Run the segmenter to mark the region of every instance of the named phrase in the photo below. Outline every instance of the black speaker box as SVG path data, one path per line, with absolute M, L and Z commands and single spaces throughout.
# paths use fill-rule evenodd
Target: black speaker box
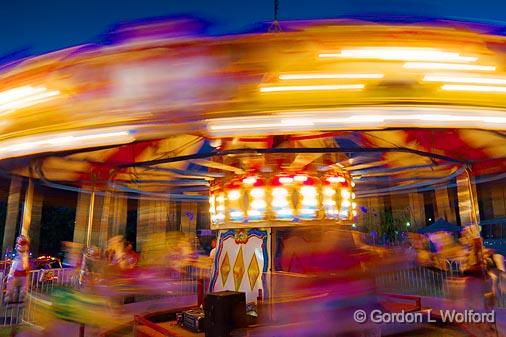
M 244 328 L 247 326 L 245 293 L 229 291 L 209 293 L 204 300 L 205 324 L 206 324 L 205 335 L 207 337 L 228 337 L 233 329 L 240 328 Z

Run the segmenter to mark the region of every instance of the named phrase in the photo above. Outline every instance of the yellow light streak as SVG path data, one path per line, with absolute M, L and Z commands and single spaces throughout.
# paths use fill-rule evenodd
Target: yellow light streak
M 458 62 L 473 62 L 477 60 L 477 57 L 467 56 L 462 56 L 458 53 L 454 52 L 446 52 L 433 48 L 400 47 L 363 47 L 365 48 L 349 49 L 344 49 L 339 53 L 320 53 L 319 58 L 346 58 L 373 59 L 399 61 L 435 61 Z
M 404 68 L 409 69 L 429 69 L 458 70 L 481 71 L 496 71 L 496 66 L 484 65 L 462 64 L 452 63 L 447 63 L 425 62 L 407 62 L 404 64 Z
M 283 74 L 279 75 L 279 80 L 296 80 L 319 79 L 380 79 L 384 77 L 384 74 L 368 73 L 347 73 L 349 74 L 343 73 L 311 73 L 305 74 L 301 73 L 299 74 Z
M 279 86 L 261 87 L 259 91 L 265 93 L 274 92 L 299 91 L 322 91 L 345 90 L 360 90 L 364 88 L 364 84 L 338 84 L 334 85 L 305 85 L 283 86 Z
M 439 75 L 427 75 L 422 79 L 427 82 L 438 82 L 457 83 L 480 84 L 489 84 L 506 85 L 506 78 L 481 77 L 463 76 Z
M 7 113 L 15 111 L 15 110 L 28 107 L 45 102 L 59 95 L 61 93 L 57 90 L 49 90 L 44 87 L 40 87 L 24 86 L 5 91 L 0 93 L 0 113 Z
M 442 86 L 443 91 L 444 90 L 453 91 L 462 91 L 483 92 L 506 92 L 506 87 L 497 86 L 473 85 L 464 85 L 450 84 L 446 84 Z

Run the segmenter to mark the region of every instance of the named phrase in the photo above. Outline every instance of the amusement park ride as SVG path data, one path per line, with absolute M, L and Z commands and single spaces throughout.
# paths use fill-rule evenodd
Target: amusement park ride
M 7 174 L 27 177 L 52 187 L 97 195 L 120 192 L 126 197 L 209 202 L 210 227 L 218 233 L 219 241 L 211 281 L 211 291 L 232 290 L 246 293 L 246 302 L 256 302 L 260 294 L 267 299 L 276 288 L 271 286 L 268 274 L 277 270 L 280 236 L 296 228 L 349 228 L 356 221 L 359 198 L 392 193 L 404 193 L 454 184 L 458 189 L 461 224 L 477 223 L 476 199 L 472 184 L 504 176 L 506 169 L 506 113 L 506 79 L 504 59 L 505 38 L 488 27 L 439 22 L 388 25 L 346 20 L 284 23 L 282 32 L 209 37 L 200 33 L 201 26 L 194 21 L 178 20 L 120 27 L 101 45 L 84 45 L 7 64 L 0 75 L 0 149 L 0 169 Z

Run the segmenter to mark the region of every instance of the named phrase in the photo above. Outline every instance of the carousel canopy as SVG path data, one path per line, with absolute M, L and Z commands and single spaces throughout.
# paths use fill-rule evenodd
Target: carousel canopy
M 347 172 L 356 184 L 357 195 L 403 192 L 452 184 L 459 173 L 469 168 L 478 182 L 502 177 L 506 170 L 506 113 L 505 37 L 453 23 L 376 24 L 350 20 L 285 23 L 283 32 L 214 37 L 202 35 L 201 26 L 185 19 L 119 27 L 104 44 L 80 46 L 3 65 L 0 75 L 0 167 L 4 173 L 33 177 L 48 185 L 62 188 L 113 191 L 164 198 L 204 198 L 213 181 L 231 174 L 243 175 L 249 172 L 324 172 L 338 168 Z

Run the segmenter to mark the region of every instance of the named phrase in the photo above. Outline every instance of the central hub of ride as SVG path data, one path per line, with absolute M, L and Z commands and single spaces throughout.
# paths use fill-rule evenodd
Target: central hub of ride
M 284 172 L 270 173 L 262 173 L 228 176 L 222 179 L 217 179 L 211 187 L 209 200 L 212 229 L 218 229 L 244 227 L 269 227 L 307 225 L 314 222 L 321 224 L 332 224 L 350 222 L 356 214 L 353 189 L 354 184 L 346 173 L 336 170 L 327 172 L 293 173 Z

